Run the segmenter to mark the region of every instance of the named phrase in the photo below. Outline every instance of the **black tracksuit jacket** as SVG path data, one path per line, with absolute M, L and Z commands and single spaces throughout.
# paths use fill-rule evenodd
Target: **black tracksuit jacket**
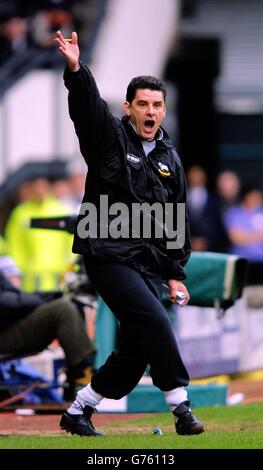
M 156 138 L 156 148 L 146 156 L 140 139 L 130 124 L 128 118 L 124 117 L 120 120 L 111 114 L 105 101 L 101 98 L 93 76 L 86 65 L 82 64 L 77 72 L 72 72 L 66 67 L 64 75 L 65 85 L 69 91 L 68 99 L 70 116 L 74 124 L 79 141 L 81 152 L 88 165 L 88 174 L 83 202 L 93 203 L 97 208 L 99 214 L 100 200 L 100 195 L 107 195 L 109 204 L 123 202 L 130 208 L 132 203 L 138 203 L 147 202 L 151 205 L 155 202 L 186 203 L 186 190 L 184 173 L 182 164 L 169 138 L 163 129 Z M 73 252 L 88 256 L 116 261 L 132 265 L 135 258 L 142 260 L 148 264 L 150 268 L 162 273 L 164 279 L 184 279 L 185 275 L 183 267 L 190 256 L 190 239 L 188 218 L 186 213 L 186 225 L 185 244 L 183 249 L 170 250 L 166 248 L 166 239 L 153 238 L 148 239 L 138 238 L 99 238 L 99 231 L 97 237 L 80 238 L 76 229 L 73 246 Z M 169 177 L 160 173 L 160 163 L 169 167 Z M 86 215 L 78 215 L 78 222 Z

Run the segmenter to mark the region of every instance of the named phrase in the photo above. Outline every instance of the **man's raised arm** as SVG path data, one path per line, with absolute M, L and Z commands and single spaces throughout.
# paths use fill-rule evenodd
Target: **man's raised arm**
M 81 152 L 88 164 L 97 163 L 100 158 L 109 153 L 109 149 L 113 145 L 116 131 L 116 123 L 114 118 L 109 111 L 106 103 L 101 97 L 94 78 L 87 65 L 80 63 L 80 52 L 78 44 L 78 37 L 76 32 L 72 32 L 71 38 L 65 39 L 59 30 L 54 39 L 59 51 L 65 59 L 67 66 L 64 75 L 65 86 L 69 91 L 68 99 L 69 109 L 69 113 L 74 125 L 79 141 Z

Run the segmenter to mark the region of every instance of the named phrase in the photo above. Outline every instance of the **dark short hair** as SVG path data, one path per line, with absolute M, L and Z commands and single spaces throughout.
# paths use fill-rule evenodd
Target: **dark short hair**
M 257 182 L 249 182 L 247 183 L 242 185 L 239 194 L 239 199 L 242 203 L 247 196 L 249 194 L 253 192 L 260 192 L 262 195 L 262 189 Z
M 161 80 L 155 77 L 151 76 L 137 76 L 132 79 L 127 88 L 126 97 L 126 101 L 127 101 L 131 104 L 136 94 L 137 89 L 144 89 L 157 90 L 163 92 L 164 102 L 166 98 L 166 88 L 165 83 Z

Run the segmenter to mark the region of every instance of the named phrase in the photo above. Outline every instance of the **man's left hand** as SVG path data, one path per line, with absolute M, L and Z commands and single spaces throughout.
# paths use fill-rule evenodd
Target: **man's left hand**
M 181 305 L 182 306 L 186 305 L 188 302 L 190 298 L 190 296 L 187 289 L 183 283 L 181 281 L 173 279 L 170 279 L 167 284 L 168 284 L 169 288 L 170 288 L 169 299 L 171 302 L 176 303 L 176 299 L 177 291 L 179 291 L 183 292 L 186 296 L 186 297 L 184 301 Z

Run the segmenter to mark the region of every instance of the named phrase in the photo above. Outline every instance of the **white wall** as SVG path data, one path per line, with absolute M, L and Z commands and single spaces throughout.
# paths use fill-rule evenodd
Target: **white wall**
M 64 86 L 61 71 L 59 74 L 47 71 L 34 71 L 27 75 L 14 86 L 6 95 L 0 106 L 0 160 L 1 164 L 0 183 L 5 175 L 6 170 L 11 171 L 26 161 L 35 160 L 49 160 L 55 156 L 65 158 L 72 157 L 79 153 L 77 140 L 72 123 L 68 115 L 67 102 L 67 91 Z
M 106 24 L 102 30 L 94 51 L 92 69 L 95 75 L 103 97 L 111 103 L 123 101 L 125 97 L 126 89 L 129 82 L 134 76 L 150 74 L 160 76 L 163 68 L 174 32 L 177 26 L 180 0 L 111 0 Z

